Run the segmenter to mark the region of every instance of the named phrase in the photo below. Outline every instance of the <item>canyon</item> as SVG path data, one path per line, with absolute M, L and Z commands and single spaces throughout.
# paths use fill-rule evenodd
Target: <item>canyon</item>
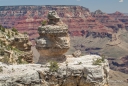
M 35 64 L 31 63 L 25 63 L 17 65 L 18 64 L 8 65 L 1 62 L 0 63 L 0 85 L 3 86 L 54 86 L 108 86 L 109 84 L 109 65 L 108 60 L 103 57 L 104 56 L 94 55 L 81 55 L 81 51 L 77 51 L 75 52 L 71 55 L 64 55 L 64 54 L 70 47 L 70 39 L 68 31 L 68 25 L 64 24 L 60 17 L 58 16 L 57 12 L 53 10 L 48 12 L 48 22 L 47 24 L 43 21 L 41 26 L 38 27 L 38 31 L 39 35 L 40 35 L 36 41 L 36 47 L 40 54 L 40 56 L 39 63 Z M 16 37 L 14 42 L 13 43 L 16 47 L 26 52 L 26 50 L 30 50 L 31 45 L 30 45 L 27 34 L 25 33 L 24 32 L 24 37 L 19 37 L 19 34 L 16 29 L 13 28 L 12 31 L 15 31 L 15 35 L 9 35 L 9 30 L 11 29 L 6 29 L 1 26 L 1 32 L 7 32 L 8 30 L 7 38 L 13 39 L 12 38 L 12 37 Z M 28 58 L 27 60 L 23 58 L 23 60 L 28 61 Z M 11 59 L 16 57 L 12 56 Z M 23 38 L 24 39 L 26 40 L 24 42 Z M 6 58 L 5 56 L 2 58 Z M 33 63 L 33 59 L 31 59 L 32 61 Z M 23 55 L 25 54 L 20 53 Z M 29 56 L 24 56 L 27 57 Z
M 30 37 L 31 42 L 32 41 L 34 47 L 35 45 L 35 38 L 36 40 L 39 36 L 38 31 L 38 26 L 40 26 L 42 21 L 45 20 L 47 21 L 47 15 L 49 10 L 55 10 L 61 18 L 64 23 L 68 25 L 69 29 L 68 31 L 70 35 L 71 43 L 71 47 L 66 54 L 70 54 L 76 50 L 80 50 L 83 54 L 92 54 L 105 55 L 107 59 L 111 58 L 116 59 L 116 60 L 113 61 L 119 63 L 117 59 L 122 59 L 128 55 L 127 53 L 128 51 L 128 46 L 127 41 L 128 43 L 127 37 L 128 37 L 127 33 L 128 27 L 128 16 L 124 14 L 117 11 L 117 12 L 109 14 L 98 10 L 94 12 L 90 12 L 88 8 L 80 6 L 72 5 L 48 5 L 44 6 L 0 6 L 0 24 L 6 28 L 11 28 L 15 27 L 18 31 L 22 33 L 26 32 Z M 127 66 L 122 66 L 125 67 L 123 72 L 127 73 Z M 111 68 L 116 70 L 115 68 L 118 65 L 114 65 L 114 68 L 112 66 Z M 119 69 L 123 67 L 119 66 L 118 70 L 122 70 L 121 69 Z M 123 63 L 126 65 L 128 64 Z M 110 62 L 111 64 L 111 59 Z

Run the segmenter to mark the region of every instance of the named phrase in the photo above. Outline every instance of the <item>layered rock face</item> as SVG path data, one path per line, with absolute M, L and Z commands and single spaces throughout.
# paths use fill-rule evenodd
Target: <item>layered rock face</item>
M 128 15 L 124 15 L 124 14 L 117 11 L 117 12 L 110 14 L 109 15 L 117 20 L 122 21 L 120 22 L 124 23 L 124 27 L 125 27 L 127 31 L 128 29 Z
M 10 27 L 14 27 L 16 28 L 21 32 L 25 32 L 25 30 L 29 34 L 31 39 L 35 38 L 39 36 L 37 30 L 39 28 L 37 28 L 40 24 L 42 20 L 46 19 L 48 11 L 51 10 L 56 10 L 58 14 L 62 19 L 64 23 L 66 23 L 69 27 L 69 31 L 71 36 L 81 36 L 86 35 L 87 32 L 85 31 L 90 31 L 91 28 L 91 32 L 101 31 L 100 32 L 99 34 L 104 35 L 100 33 L 103 32 L 107 31 L 107 33 L 112 32 L 111 27 L 110 29 L 104 25 L 103 25 L 96 19 L 92 16 L 88 8 L 87 8 L 80 6 L 10 6 L 6 7 L 2 6 L 4 7 L 0 7 L 0 24 L 1 24 L 5 27 L 12 28 Z M 83 33 L 84 32 L 86 33 Z
M 20 32 L 28 32 L 29 35 L 32 40 L 37 37 L 39 36 L 37 30 L 39 28 L 37 28 L 40 24 L 42 20 L 46 19 L 48 11 L 51 10 L 56 10 L 58 14 L 62 19 L 69 27 L 69 32 L 71 36 L 86 36 L 88 32 L 90 33 L 95 32 L 93 33 L 97 33 L 95 37 L 106 37 L 105 33 L 106 34 L 110 34 L 111 35 L 113 34 L 111 33 L 118 32 L 119 28 L 128 28 L 127 21 L 128 16 L 122 14 L 118 12 L 117 12 L 113 14 L 109 14 L 109 15 L 99 10 L 95 12 L 91 13 L 88 8 L 83 7 L 79 6 L 50 6 L 46 5 L 48 6 L 1 6 L 0 9 L 0 24 L 4 26 L 9 28 L 13 27 L 17 28 Z M 97 35 L 98 33 L 98 36 Z
M 117 31 L 121 28 L 125 28 L 125 24 L 118 19 L 116 19 L 108 14 L 106 13 L 101 12 L 103 11 L 98 10 L 94 12 L 93 11 L 92 16 L 102 24 L 109 28 L 110 28 L 114 31 L 112 32 L 119 32 Z
M 29 62 L 27 63 L 32 63 L 33 61 L 33 53 L 31 49 L 32 44 L 29 39 L 29 36 L 26 34 L 21 34 L 23 35 L 18 36 L 20 35 L 16 36 L 15 36 L 10 45 L 15 47 L 21 51 L 22 52 L 23 52 L 20 56 L 19 58 L 22 60 Z
M 33 61 L 33 54 L 31 50 L 32 43 L 31 43 L 27 34 L 22 34 L 16 31 L 18 30 L 14 29 L 11 30 L 7 29 L 3 28 L 5 27 L 0 26 L 0 61 L 7 64 L 17 64 L 28 63 L 32 63 Z
M 48 14 L 48 25 L 40 26 L 38 29 L 39 35 L 40 35 L 38 39 L 36 41 L 36 47 L 40 53 L 41 55 L 41 57 L 45 57 L 47 58 L 52 57 L 50 58 L 56 57 L 60 57 L 69 49 L 70 45 L 70 40 L 68 32 L 68 26 L 63 23 L 56 12 L 57 11 L 50 11 Z
M 35 64 L 19 65 L 10 65 L 10 66 L 0 63 L 0 85 L 3 86 L 3 85 L 10 86 L 25 86 L 23 85 L 30 86 L 68 86 L 108 86 L 108 78 L 109 66 L 107 60 L 104 60 L 104 61 L 97 64 L 97 65 L 93 63 L 98 59 L 103 59 L 99 56 L 95 55 L 90 55 L 82 56 L 75 58 L 71 55 L 68 55 L 66 61 L 61 63 L 57 63 L 58 67 L 57 69 L 55 65 L 54 66 L 50 63 L 44 64 L 43 65 L 39 64 Z M 56 70 L 52 70 L 56 68 Z

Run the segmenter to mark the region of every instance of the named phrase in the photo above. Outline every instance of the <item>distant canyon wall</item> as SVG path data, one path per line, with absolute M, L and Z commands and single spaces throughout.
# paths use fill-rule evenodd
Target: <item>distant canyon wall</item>
M 92 13 L 88 10 L 90 9 L 80 6 L 71 5 L 64 6 L 66 5 L 61 5 L 57 6 L 53 5 L 48 5 L 44 6 L 0 6 L 0 24 L 7 28 L 11 28 L 14 27 L 20 31 L 21 32 L 27 32 L 29 35 L 31 40 L 32 39 L 36 38 L 39 36 L 37 32 L 37 28 L 41 25 L 41 21 L 46 20 L 47 18 L 47 14 L 49 10 L 56 10 L 59 15 L 62 19 L 62 21 L 66 23 L 68 25 L 69 29 L 70 36 L 89 36 L 91 35 L 95 37 L 107 37 L 112 38 L 112 33 L 113 33 L 117 32 L 120 28 L 124 28 L 128 29 L 128 16 L 125 15 L 119 12 L 116 12 L 112 14 L 108 14 L 101 12 L 103 11 L 98 10 Z

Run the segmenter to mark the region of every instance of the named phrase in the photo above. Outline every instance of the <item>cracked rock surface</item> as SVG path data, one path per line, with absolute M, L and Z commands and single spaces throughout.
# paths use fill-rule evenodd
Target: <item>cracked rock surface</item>
M 105 58 L 104 62 L 101 62 L 100 65 L 95 65 L 92 63 L 98 59 L 101 59 L 101 57 L 97 55 L 88 55 L 77 57 L 74 58 L 72 55 L 68 55 L 64 58 L 66 58 L 66 61 L 60 63 L 56 63 L 58 64 L 58 69 L 55 71 L 50 71 L 50 63 L 42 64 L 33 64 L 15 65 L 8 65 L 1 63 L 0 64 L 0 86 L 37 86 L 108 86 L 108 77 L 109 67 L 108 62 Z

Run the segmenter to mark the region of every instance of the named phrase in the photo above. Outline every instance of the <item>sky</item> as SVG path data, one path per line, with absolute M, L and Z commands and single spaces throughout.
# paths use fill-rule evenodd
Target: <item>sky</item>
M 90 11 L 93 12 L 96 10 L 102 10 L 104 12 L 108 13 L 112 13 L 118 11 L 124 13 L 128 13 L 128 0 L 0 0 L 0 6 L 6 6 L 10 5 L 8 6 L 17 5 L 79 5 L 84 7 L 89 8 Z

